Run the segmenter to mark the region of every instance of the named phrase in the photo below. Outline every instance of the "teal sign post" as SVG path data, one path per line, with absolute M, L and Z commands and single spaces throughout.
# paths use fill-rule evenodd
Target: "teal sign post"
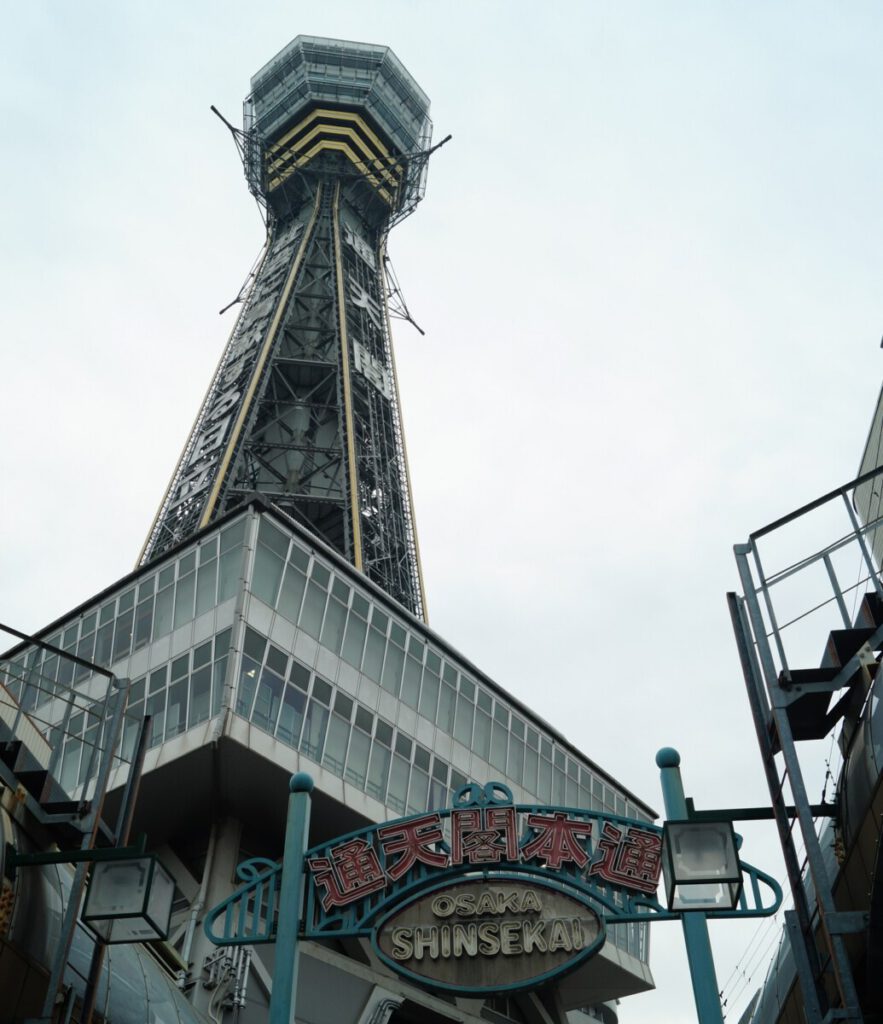
M 257 857 L 238 866 L 242 886 L 208 913 L 204 926 L 209 939 L 219 945 L 277 943 L 276 967 L 271 998 L 270 1024 L 292 1024 L 299 939 L 358 937 L 369 939 L 382 962 L 403 977 L 428 989 L 472 996 L 531 989 L 573 970 L 602 949 L 608 924 L 688 919 L 689 913 L 670 910 L 656 898 L 662 869 L 662 828 L 651 823 L 588 809 L 514 803 L 511 791 L 503 783 L 468 784 L 456 792 L 450 807 L 367 827 L 306 849 L 312 779 L 301 773 L 291 778 L 287 830 L 282 864 Z M 748 864 L 739 863 L 745 880 L 737 909 L 710 912 L 711 917 L 768 916 L 778 910 L 783 894 L 774 879 Z M 670 778 L 663 772 L 667 814 L 682 814 L 669 800 Z M 689 949 L 698 943 L 684 925 Z M 763 902 L 761 883 L 771 898 Z

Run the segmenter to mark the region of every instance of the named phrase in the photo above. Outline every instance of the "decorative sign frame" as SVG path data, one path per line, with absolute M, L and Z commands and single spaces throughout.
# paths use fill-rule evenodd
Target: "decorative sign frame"
M 302 939 L 368 937 L 379 957 L 398 973 L 426 987 L 474 995 L 534 987 L 577 967 L 602 947 L 608 924 L 681 919 L 657 900 L 662 865 L 662 826 L 588 809 L 515 803 L 510 789 L 498 781 L 482 786 L 471 782 L 457 791 L 451 807 L 360 829 L 309 849 L 304 853 L 304 913 L 298 929 Z M 244 884 L 206 916 L 205 933 L 218 945 L 273 943 L 279 911 L 281 864 L 255 857 L 236 869 Z M 745 880 L 738 909 L 707 912 L 711 918 L 768 916 L 777 910 L 783 894 L 775 879 L 748 864 L 739 863 Z M 452 959 L 461 965 L 478 953 L 488 956 L 523 953 L 525 944 L 541 952 L 534 969 L 506 971 L 507 981 L 488 987 L 474 970 L 447 971 L 436 962 Z M 773 899 L 764 902 L 761 884 Z M 471 885 L 477 895 L 463 897 Z

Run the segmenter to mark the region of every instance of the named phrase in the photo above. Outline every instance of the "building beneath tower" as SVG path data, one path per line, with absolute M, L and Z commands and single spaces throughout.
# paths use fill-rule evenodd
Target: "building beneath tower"
M 215 949 L 201 929 L 205 913 L 234 890 L 238 862 L 281 856 L 288 777 L 297 770 L 316 779 L 310 840 L 316 844 L 373 823 L 447 806 L 466 782 L 503 781 L 519 803 L 593 809 L 649 823 L 656 813 L 428 627 L 388 315 L 385 258 L 388 231 L 422 199 L 431 129 L 427 97 L 388 48 L 300 36 L 254 76 L 239 137 L 248 185 L 266 212 L 266 248 L 135 570 L 48 627 L 7 655 L 0 707 L 1 838 L 17 850 L 82 844 L 85 801 L 95 802 L 104 757 L 109 771 L 102 820 L 112 822 L 132 776 L 141 722 L 149 715 L 150 727 L 134 823 L 174 876 L 176 897 L 169 942 L 111 947 L 98 980 L 94 1017 L 122 1024 L 177 1020 L 265 1021 L 274 975 L 273 945 Z M 490 1020 L 527 1022 L 617 1020 L 616 1000 L 652 987 L 646 923 L 613 924 L 601 952 L 544 988 L 520 994 L 463 998 L 426 991 L 388 970 L 365 940 L 328 940 L 303 944 L 297 1018 L 317 1024 Z M 39 1015 L 74 875 L 64 865 L 6 873 L 0 913 L 0 1002 L 14 1022 Z M 61 979 L 58 1016 L 78 1014 L 88 987 L 91 939 L 78 925 Z M 113 747 L 115 691 L 125 695 L 119 750 Z M 94 665 L 108 669 L 119 685 L 112 691 Z

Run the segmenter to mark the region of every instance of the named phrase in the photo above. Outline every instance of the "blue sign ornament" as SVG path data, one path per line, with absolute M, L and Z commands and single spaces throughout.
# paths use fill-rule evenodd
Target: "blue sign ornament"
M 306 878 L 305 907 L 298 934 L 303 938 L 375 937 L 380 924 L 421 895 L 480 875 L 488 880 L 503 877 L 557 891 L 590 907 L 606 924 L 676 920 L 683 916 L 662 906 L 656 894 L 661 868 L 662 828 L 645 821 L 583 808 L 515 803 L 510 789 L 499 781 L 482 786 L 471 782 L 456 791 L 451 807 L 356 830 L 305 851 L 304 860 Z M 218 945 L 273 943 L 279 909 L 281 864 L 255 857 L 239 865 L 237 875 L 244 884 L 209 912 L 204 925 L 207 936 Z M 740 861 L 744 882 L 737 909 L 706 912 L 712 919 L 772 916 L 783 901 L 781 888 L 770 875 Z

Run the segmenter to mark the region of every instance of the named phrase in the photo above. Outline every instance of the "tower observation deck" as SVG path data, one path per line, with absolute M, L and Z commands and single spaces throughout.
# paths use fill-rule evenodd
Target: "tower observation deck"
M 267 213 L 267 242 L 236 322 L 142 552 L 141 565 L 154 560 L 256 492 L 327 543 L 416 616 L 424 617 L 424 600 L 389 321 L 385 252 L 389 229 L 413 210 L 423 195 L 431 127 L 427 97 L 388 47 L 298 36 L 252 78 L 239 138 L 248 186 Z

